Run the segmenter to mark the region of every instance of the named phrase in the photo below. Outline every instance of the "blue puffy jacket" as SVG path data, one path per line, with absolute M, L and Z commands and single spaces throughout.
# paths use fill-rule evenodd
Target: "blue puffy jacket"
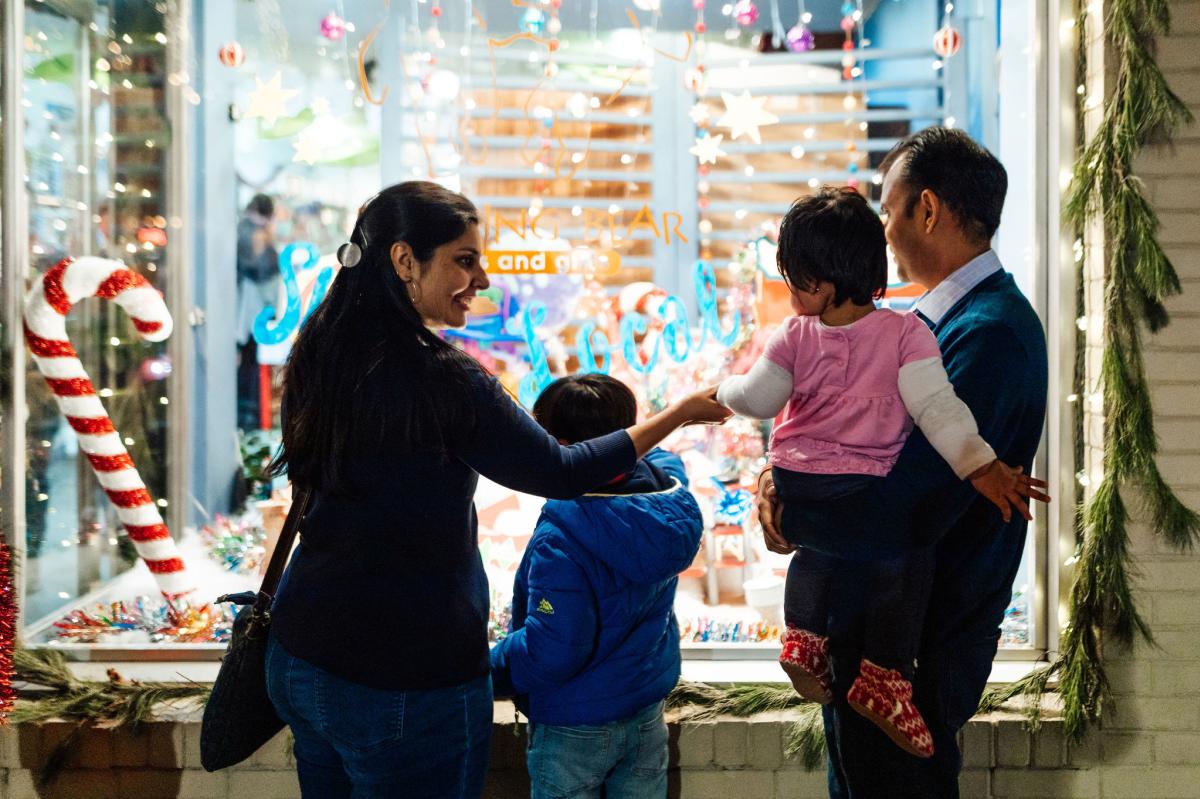
M 679 458 L 663 450 L 653 450 L 623 481 L 572 501 L 548 500 L 516 574 L 511 631 L 490 653 L 496 695 L 516 695 L 518 706 L 533 722 L 560 725 L 600 724 L 628 717 L 640 709 L 667 696 L 680 675 L 679 632 L 673 609 L 678 573 L 690 564 L 698 549 L 703 527 L 700 509 L 687 487 L 687 478 Z

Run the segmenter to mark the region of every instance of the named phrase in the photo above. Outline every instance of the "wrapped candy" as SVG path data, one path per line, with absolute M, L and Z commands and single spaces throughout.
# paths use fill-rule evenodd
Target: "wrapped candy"
M 71 611 L 53 625 L 59 639 L 80 643 L 122 642 L 181 643 L 226 643 L 230 638 L 235 609 L 230 605 L 191 605 L 185 602 L 170 603 L 165 600 L 141 596 L 131 601 L 116 601 L 106 604 L 97 604 L 88 609 L 79 608 Z
M 218 514 L 212 524 L 206 525 L 201 529 L 201 538 L 210 556 L 228 571 L 240 574 L 254 574 L 258 572 L 264 557 L 267 534 L 258 511 L 251 511 L 240 517 L 226 517 Z

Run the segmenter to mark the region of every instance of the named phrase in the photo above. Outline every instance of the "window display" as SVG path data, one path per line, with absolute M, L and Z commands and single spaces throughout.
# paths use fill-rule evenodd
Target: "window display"
M 409 179 L 433 180 L 470 196 L 482 215 L 490 287 L 474 299 L 466 326 L 443 334 L 488 369 L 528 409 L 554 377 L 583 372 L 610 373 L 634 390 L 642 416 L 752 365 L 775 328 L 793 312 L 775 260 L 778 223 L 794 199 L 830 184 L 858 190 L 878 209 L 882 157 L 905 135 L 933 123 L 964 127 L 1008 165 L 1014 186 L 1031 185 L 1039 153 L 1031 97 L 966 89 L 1014 79 L 1015 13 L 1032 26 L 1036 12 L 1022 3 L 962 19 L 952 6 L 918 2 L 670 3 L 652 10 L 588 0 L 538 3 L 253 3 L 25 3 L 22 83 L 29 242 L 23 289 L 42 287 L 27 315 L 30 353 L 21 419 L 25 452 L 22 613 L 26 640 L 88 657 L 216 657 L 228 637 L 232 610 L 211 600 L 257 582 L 290 502 L 290 487 L 264 469 L 279 442 L 281 372 L 294 337 L 342 269 L 336 256 L 363 202 L 383 186 Z M 681 575 L 675 604 L 685 658 L 774 658 L 779 647 L 787 557 L 766 550 L 752 500 L 772 424 L 736 417 L 721 427 L 685 427 L 664 444 L 682 458 L 706 523 L 698 556 Z M 544 502 L 481 479 L 476 498 L 480 553 L 492 590 L 490 638 L 507 632 L 514 575 Z M 1002 632 L 1002 647 L 1033 651 L 1040 641 L 1039 571 L 1033 534 Z M 1008 216 L 997 238 L 1000 258 L 1031 297 L 1042 291 L 1037 257 L 1025 249 L 1041 221 L 1031 212 Z M 893 270 L 883 305 L 906 310 L 924 289 L 901 281 Z M 1026 114 L 1024 128 L 1000 113 Z

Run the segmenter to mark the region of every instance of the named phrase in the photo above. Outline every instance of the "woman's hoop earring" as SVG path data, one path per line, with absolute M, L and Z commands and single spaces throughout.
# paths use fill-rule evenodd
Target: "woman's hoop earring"
M 411 302 L 419 302 L 419 295 L 420 293 L 414 278 L 409 278 L 407 279 L 401 278 L 409 294 Z

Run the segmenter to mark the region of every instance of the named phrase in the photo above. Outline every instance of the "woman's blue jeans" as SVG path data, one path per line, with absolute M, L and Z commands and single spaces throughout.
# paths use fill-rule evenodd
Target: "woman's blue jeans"
M 338 677 L 288 654 L 272 635 L 267 652 L 267 690 L 280 718 L 291 728 L 302 796 L 308 799 L 380 799 L 387 796 L 417 799 L 476 799 L 481 795 L 488 764 L 493 707 L 490 675 L 450 688 L 414 691 L 394 691 L 371 688 Z

